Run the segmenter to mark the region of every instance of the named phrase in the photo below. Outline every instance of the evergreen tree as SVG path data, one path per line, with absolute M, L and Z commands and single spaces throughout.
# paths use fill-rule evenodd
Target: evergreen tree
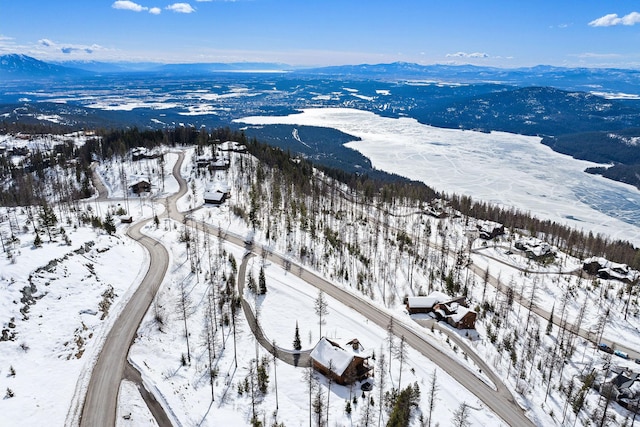
M 408 427 L 412 409 L 418 406 L 420 399 L 420 392 L 417 383 L 412 386 L 411 384 L 397 395 L 397 390 L 394 390 L 393 395 L 387 397 L 387 399 L 391 401 L 392 409 L 387 423 L 387 427 Z
M 105 220 L 103 224 L 104 230 L 110 235 L 111 235 L 116 232 L 116 228 L 113 216 L 112 217 L 111 213 L 107 213 Z
M 45 228 L 49 237 L 49 241 L 52 241 L 52 232 L 55 228 L 58 221 L 57 217 L 52 207 L 50 207 L 46 202 L 41 206 L 40 216 L 39 214 L 42 227 Z
M 256 287 L 256 283 L 254 278 L 251 272 L 249 272 L 248 276 L 247 285 L 250 291 L 255 293 L 257 291 Z
M 552 309 L 550 313 L 549 320 L 546 329 L 546 335 L 548 335 L 552 332 L 553 322 L 554 312 L 555 304 L 553 304 Z
M 294 350 L 301 350 L 301 343 L 299 331 L 298 322 L 296 321 L 295 333 L 293 342 L 293 346 Z
M 263 295 L 266 294 L 267 290 L 266 281 L 264 270 L 265 269 L 261 266 L 259 274 L 259 284 L 258 282 L 259 288 L 259 294 Z
M 257 368 L 257 378 L 258 388 L 263 395 L 267 393 L 268 389 L 269 377 L 268 371 L 269 363 L 268 357 L 264 356 L 261 361 Z
M 37 233 L 36 232 L 36 236 L 33 243 L 34 247 L 38 248 L 42 247 L 42 239 L 41 239 L 39 234 Z

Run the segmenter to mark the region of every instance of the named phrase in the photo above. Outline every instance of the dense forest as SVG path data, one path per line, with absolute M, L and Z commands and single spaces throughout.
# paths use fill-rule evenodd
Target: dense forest
M 133 147 L 152 148 L 162 146 L 196 146 L 199 154 L 209 150 L 217 143 L 232 140 L 247 145 L 249 152 L 267 165 L 281 170 L 288 181 L 295 186 L 305 186 L 298 191 L 311 195 L 320 190 L 309 184 L 314 168 L 348 186 L 355 196 L 364 203 L 372 203 L 376 199 L 392 205 L 406 200 L 417 201 L 424 207 L 436 199 L 443 199 L 454 214 L 498 222 L 513 230 L 522 230 L 545 240 L 570 254 L 581 258 L 589 256 L 601 256 L 640 269 L 640 251 L 627 241 L 612 241 L 605 236 L 585 233 L 553 221 L 540 219 L 514 208 L 507 209 L 474 200 L 468 196 L 452 194 L 448 195 L 440 193 L 421 182 L 410 181 L 399 176 L 380 172 L 373 177 L 366 174 L 350 172 L 313 163 L 309 159 L 296 157 L 289 152 L 258 141 L 255 137 L 249 140 L 244 132 L 226 127 L 209 130 L 180 127 L 164 130 L 114 129 L 100 129 L 82 145 L 74 145 L 72 138 L 48 152 L 35 151 L 21 164 L 17 165 L 11 162 L 8 153 L 0 154 L 0 175 L 5 178 L 0 187 L 0 205 L 5 206 L 25 206 L 42 205 L 52 200 L 68 204 L 72 208 L 78 199 L 89 197 L 93 192 L 91 181 L 91 161 L 102 159 L 125 158 Z M 44 134 L 52 128 L 29 128 L 35 134 Z

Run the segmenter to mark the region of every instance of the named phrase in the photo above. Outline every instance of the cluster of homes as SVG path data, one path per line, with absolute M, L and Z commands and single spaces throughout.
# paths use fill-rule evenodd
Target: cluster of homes
M 211 172 L 220 171 L 227 171 L 231 165 L 228 156 L 206 155 L 200 155 L 195 158 L 195 164 L 198 169 L 206 169 Z M 230 197 L 230 189 L 227 184 L 217 183 L 215 186 L 211 185 L 206 188 L 204 194 L 204 201 L 206 204 L 221 205 Z M 228 141 L 217 144 L 217 150 L 220 152 L 227 152 L 246 153 L 248 148 L 244 145 L 233 141 Z M 150 182 L 146 180 L 134 180 L 129 184 L 129 188 L 133 194 L 140 194 L 150 192 L 152 186 Z M 132 160 L 150 159 L 155 158 L 160 154 L 142 147 L 137 147 L 132 150 Z
M 197 168 L 207 168 L 210 172 L 221 171 L 227 171 L 231 165 L 228 156 L 202 155 L 195 158 Z M 230 190 L 227 184 L 219 184 L 215 187 L 209 186 L 205 189 L 204 200 L 205 204 L 222 205 L 230 196 Z M 240 143 L 233 141 L 227 141 L 217 144 L 218 151 L 226 152 L 247 153 L 247 147 Z
M 346 342 L 341 342 L 322 337 L 310 354 L 311 361 L 314 369 L 338 384 L 349 385 L 359 381 L 363 381 L 373 375 L 373 367 L 368 360 L 372 357 L 372 350 L 365 350 L 356 338 Z M 441 292 L 434 292 L 426 296 L 407 297 L 406 306 L 409 314 L 431 313 L 439 320 L 444 320 L 454 327 L 461 329 L 474 329 L 477 313 L 466 306 L 466 299 L 462 296 L 453 298 Z
M 445 321 L 452 326 L 459 329 L 475 329 L 475 323 L 477 316 L 476 312 L 468 308 L 465 296 L 460 296 L 453 298 L 441 292 L 435 291 L 426 296 L 418 296 L 408 297 L 406 301 L 406 307 L 409 314 L 430 314 L 434 315 L 436 319 Z
M 548 243 L 534 237 L 518 239 L 514 244 L 515 248 L 521 251 L 529 258 L 535 260 L 542 260 L 554 257 L 557 251 L 555 248 Z M 480 238 L 486 240 L 490 240 L 505 234 L 505 229 L 504 225 L 493 221 L 483 220 L 477 220 L 476 227 Z

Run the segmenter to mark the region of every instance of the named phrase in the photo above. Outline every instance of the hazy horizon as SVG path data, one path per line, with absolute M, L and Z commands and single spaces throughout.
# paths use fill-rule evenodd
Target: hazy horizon
M 578 5 L 547 0 L 525 4 L 500 0 L 487 4 L 463 0 L 437 3 L 407 0 L 392 3 L 378 0 L 367 2 L 366 7 L 356 3 L 328 0 L 321 3 L 297 2 L 293 0 L 199 0 L 175 3 L 164 0 L 89 2 L 73 0 L 62 3 L 28 0 L 21 2 L 0 2 L 0 15 L 4 17 L 0 30 L 0 55 L 10 53 L 24 54 L 46 61 L 92 60 L 104 62 L 204 63 L 268 62 L 304 67 L 402 62 L 421 64 L 466 64 L 507 68 L 529 67 L 542 64 L 561 67 L 640 68 L 640 53 L 637 49 L 640 39 L 640 14 L 637 10 L 637 3 L 627 0 L 613 4 L 586 0 Z

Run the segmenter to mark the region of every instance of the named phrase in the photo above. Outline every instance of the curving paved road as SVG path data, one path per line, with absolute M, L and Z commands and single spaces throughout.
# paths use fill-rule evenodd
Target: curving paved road
M 149 252 L 151 259 L 150 268 L 138 288 L 116 320 L 105 341 L 93 371 L 87 392 L 80 422 L 81 426 L 91 427 L 104 425 L 109 426 L 115 425 L 115 419 L 119 386 L 123 376 L 126 359 L 130 346 L 141 321 L 148 309 L 154 296 L 163 280 L 168 267 L 169 257 L 167 250 L 159 242 L 144 235 L 139 230 L 151 220 L 147 220 L 138 223 L 128 229 L 127 235 L 142 244 Z
M 169 262 L 169 256 L 165 247 L 158 241 L 142 234 L 140 229 L 152 220 L 149 219 L 135 224 L 128 229 L 127 235 L 141 244 L 148 250 L 150 258 L 150 268 L 138 288 L 114 323 L 106 338 L 92 373 L 82 411 L 80 425 L 90 427 L 115 425 L 115 420 L 119 387 L 125 372 L 128 351 L 138 328 L 164 278 Z M 99 193 L 98 200 L 106 200 L 106 189 L 99 178 L 94 181 Z M 180 191 L 169 198 L 169 205 L 175 207 L 175 201 L 188 191 L 186 185 L 180 187 Z M 179 170 L 185 155 L 181 154 L 174 168 L 174 174 L 179 175 Z
M 414 327 L 394 318 L 394 331 L 396 336 L 404 336 L 407 344 L 431 360 L 473 394 L 510 426 L 530 426 L 534 425 L 525 415 L 523 410 L 517 405 L 508 389 L 503 385 L 498 377 L 489 370 L 485 372 L 496 385 L 497 390 L 492 389 L 472 373 L 460 366 L 457 362 L 427 341 L 428 337 L 419 333 Z M 386 329 L 391 316 L 369 302 L 338 287 L 323 278 L 299 265 L 293 264 L 289 271 L 293 274 L 349 307 L 355 310 L 379 326 Z M 267 259 L 280 265 L 285 268 L 292 262 L 272 252 L 267 252 Z
M 311 366 L 310 354 L 311 350 L 306 350 L 298 351 L 282 348 L 278 346 L 274 347 L 273 343 L 268 341 L 257 321 L 250 305 L 243 297 L 243 288 L 246 275 L 246 269 L 248 261 L 251 257 L 255 256 L 253 252 L 249 252 L 244 256 L 238 272 L 238 290 L 241 300 L 243 311 L 253 334 L 261 345 L 265 349 L 280 360 L 290 365 L 298 367 L 307 367 Z

